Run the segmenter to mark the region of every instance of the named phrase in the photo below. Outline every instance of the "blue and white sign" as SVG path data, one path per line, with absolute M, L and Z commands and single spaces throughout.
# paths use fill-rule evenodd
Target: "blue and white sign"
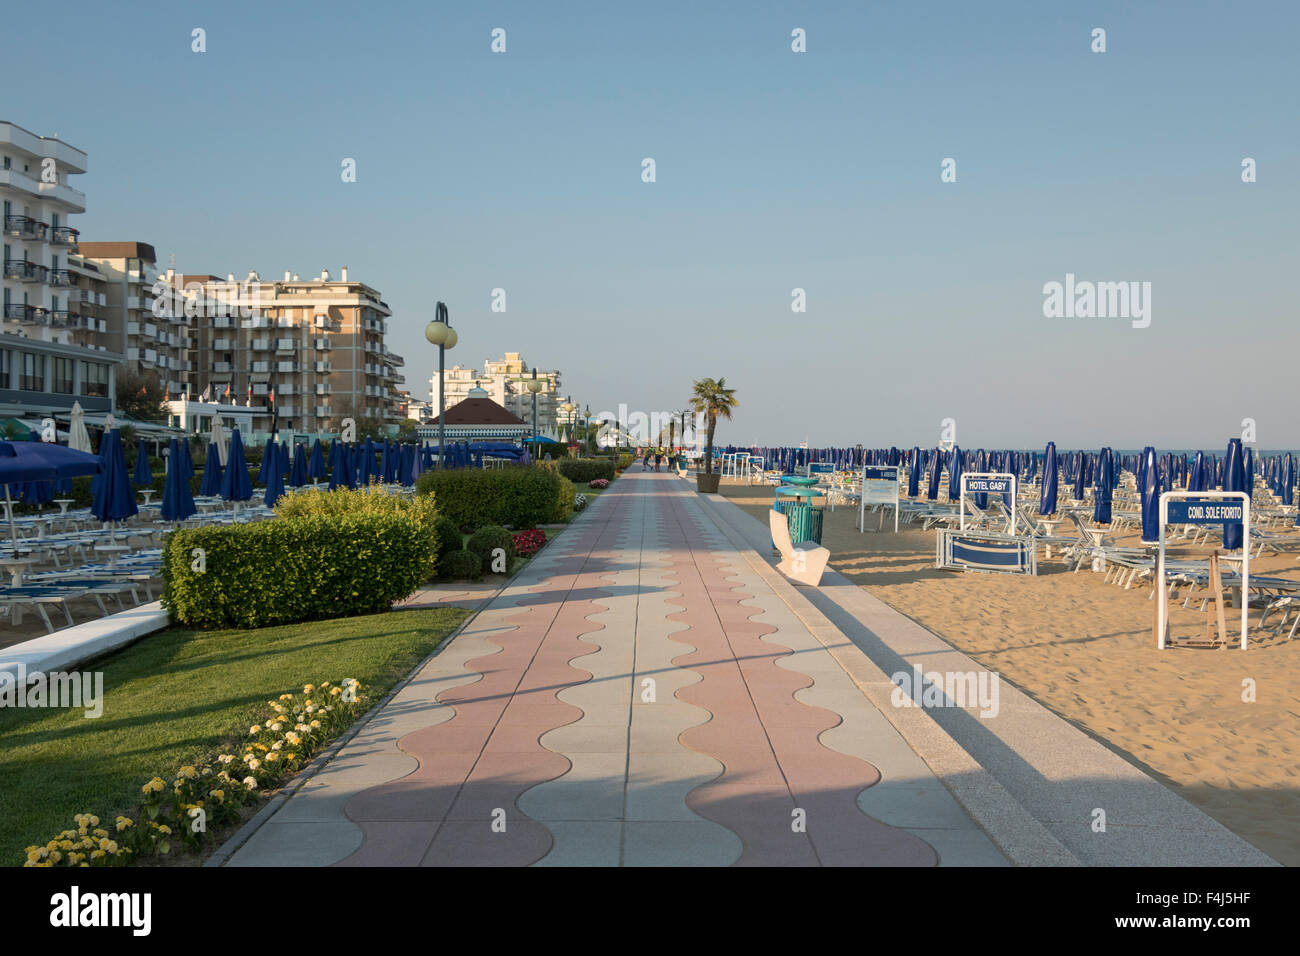
M 1010 475 L 972 475 L 966 484 L 965 491 L 973 493 L 1006 494 L 1012 492 L 1014 487 L 1014 478 Z
M 1245 515 L 1245 505 L 1239 500 L 1207 498 L 1187 498 L 1185 499 L 1172 499 L 1167 502 L 1167 522 L 1173 524 L 1193 524 L 1200 525 L 1213 524 L 1234 525 L 1243 523 Z
M 965 507 L 967 494 L 976 492 L 1011 496 L 1009 531 L 1013 536 L 1016 532 L 1016 477 L 1009 473 L 979 473 L 970 472 L 961 474 L 960 515 L 960 529 L 965 531 Z
M 878 530 L 883 530 L 884 508 L 888 506 L 894 508 L 894 531 L 898 530 L 900 486 L 900 470 L 898 466 L 863 465 L 861 473 L 861 488 L 859 512 L 859 532 L 865 532 L 865 510 L 867 505 L 880 505 L 880 522 Z
M 1168 589 L 1165 585 L 1166 547 L 1166 524 L 1241 524 L 1243 529 L 1241 556 L 1241 650 L 1247 649 L 1248 637 L 1250 530 L 1250 494 L 1238 491 L 1212 491 L 1206 492 L 1168 491 L 1161 494 L 1159 502 L 1159 543 L 1155 585 L 1158 596 L 1156 629 L 1158 649 L 1166 648 L 1168 625 Z

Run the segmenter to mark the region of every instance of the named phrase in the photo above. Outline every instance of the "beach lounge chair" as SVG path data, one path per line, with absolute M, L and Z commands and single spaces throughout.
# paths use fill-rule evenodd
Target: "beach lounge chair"
M 789 531 L 788 519 L 784 513 L 773 510 L 768 514 L 772 539 L 782 559 L 776 568 L 788 577 L 813 587 L 817 586 L 829 560 L 830 551 L 813 541 L 793 543 Z

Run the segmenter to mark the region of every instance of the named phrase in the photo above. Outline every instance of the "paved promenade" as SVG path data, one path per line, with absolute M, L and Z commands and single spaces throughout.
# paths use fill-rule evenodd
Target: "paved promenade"
M 728 533 L 690 484 L 672 475 L 631 471 L 610 487 L 435 657 L 317 774 L 273 813 L 234 854 L 227 865 L 633 865 L 1007 865 L 1008 860 L 849 675 L 858 649 L 841 635 L 815 634 L 791 609 L 747 545 Z

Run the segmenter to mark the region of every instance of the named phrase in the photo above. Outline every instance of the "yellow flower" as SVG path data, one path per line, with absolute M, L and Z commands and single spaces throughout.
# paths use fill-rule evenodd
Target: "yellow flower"
M 98 859 L 102 858 L 106 856 L 106 852 L 101 849 L 93 851 L 90 855 L 92 859 Z
M 257 790 L 257 780 L 251 775 L 244 778 L 243 782 L 244 786 L 251 790 Z
M 310 684 L 306 684 L 303 689 L 303 693 L 308 695 L 312 693 L 315 689 L 314 685 Z
M 311 721 L 310 726 L 314 729 L 319 729 L 321 726 L 320 722 L 317 718 Z
M 342 694 L 342 689 L 338 687 L 333 687 L 330 691 L 331 696 L 338 696 Z
M 116 821 L 116 828 L 118 833 L 131 828 L 135 825 L 130 818 L 124 816 L 119 816 Z
M 108 836 L 107 831 L 97 828 L 92 831 L 94 836 L 102 838 Z
M 251 727 L 249 731 L 250 735 L 255 735 L 261 733 L 261 726 L 256 724 Z
M 284 700 L 292 700 L 294 695 L 287 693 L 284 694 L 280 695 L 279 699 L 283 701 Z

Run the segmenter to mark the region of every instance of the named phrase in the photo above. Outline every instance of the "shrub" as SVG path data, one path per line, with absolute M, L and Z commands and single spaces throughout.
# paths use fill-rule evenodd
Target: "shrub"
M 486 470 L 469 469 L 428 471 L 421 476 L 417 484 L 418 497 L 433 493 L 439 511 L 462 528 L 477 528 L 489 525 L 499 525 L 520 529 L 562 520 L 566 513 L 564 480 L 548 469 L 537 467 L 521 467 Z
M 556 476 L 559 483 L 559 505 L 557 521 L 567 521 L 576 511 L 575 501 L 577 496 L 576 487 L 573 482 L 565 478 Z
M 577 494 L 574 503 L 574 512 L 581 511 L 586 505 L 588 500 L 584 494 Z
M 616 469 L 620 471 L 625 470 L 631 465 L 633 458 L 631 453 L 622 452 L 617 455 Z
M 346 513 L 342 514 L 306 514 L 245 525 L 174 530 L 168 537 L 163 556 L 163 604 L 177 623 L 198 628 L 253 628 L 377 612 L 410 595 L 430 576 L 436 556 L 433 529 L 405 514 Z
M 564 459 L 559 461 L 559 471 L 561 475 L 576 483 L 584 483 L 600 477 L 611 481 L 614 477 L 614 462 L 610 458 L 588 459 Z
M 609 480 L 605 479 L 595 479 L 588 482 L 588 487 L 595 489 L 602 490 L 609 486 Z
M 472 534 L 465 546 L 466 549 L 478 555 L 483 568 L 493 569 L 493 560 L 497 549 L 501 549 L 505 554 L 506 562 L 504 570 L 508 571 L 516 555 L 513 537 L 506 528 L 498 526 L 487 526 L 478 530 Z
M 337 515 L 362 514 L 402 515 L 435 532 L 439 516 L 435 506 L 436 498 L 432 495 L 410 498 L 384 491 L 382 485 L 374 484 L 360 489 L 339 488 L 333 491 L 323 488 L 306 488 L 292 492 L 279 500 L 274 509 L 277 516 L 290 518 L 311 515 Z M 461 539 L 457 538 L 449 549 L 459 549 Z
M 471 551 L 463 550 L 448 552 L 440 561 L 438 567 L 440 577 L 451 579 L 466 579 L 476 581 L 482 577 L 482 562 L 478 555 Z
M 513 541 L 516 554 L 522 557 L 529 558 L 536 554 L 547 542 L 545 532 L 539 529 L 532 529 L 516 533 L 513 537 Z
M 438 555 L 442 555 L 461 550 L 464 546 L 462 533 L 459 526 L 452 520 L 444 516 L 438 516 L 434 523 L 434 532 Z M 433 496 L 429 494 L 428 498 L 432 500 Z

